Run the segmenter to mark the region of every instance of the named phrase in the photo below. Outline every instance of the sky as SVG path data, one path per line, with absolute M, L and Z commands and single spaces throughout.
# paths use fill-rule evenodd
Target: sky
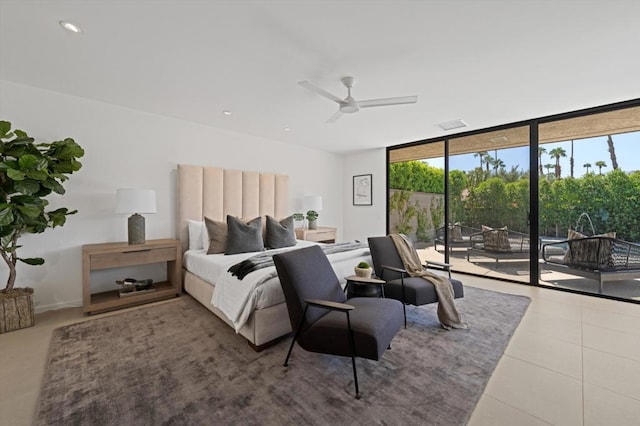
M 586 171 L 584 164 L 589 163 L 593 166 L 588 170 L 593 173 L 598 173 L 598 168 L 594 166 L 597 161 L 604 161 L 608 166 L 601 169 L 603 174 L 613 170 L 607 143 L 607 136 L 574 140 L 574 177 L 578 178 L 584 175 Z M 640 170 L 640 132 L 612 135 L 619 169 L 626 172 Z M 503 149 L 497 151 L 497 155 L 505 164 L 505 170 L 510 171 L 512 166 L 518 165 L 520 170 L 527 170 L 529 163 L 529 147 Z M 567 157 L 560 157 L 561 177 L 570 177 L 570 167 L 571 141 L 540 145 L 548 151 L 542 157 L 543 170 L 546 174 L 545 164 L 555 164 L 555 159 L 549 156 L 548 152 L 557 147 L 562 147 L 566 152 Z M 450 169 L 469 171 L 480 166 L 480 160 L 471 153 L 462 155 L 458 155 L 450 157 Z M 425 160 L 429 165 L 440 168 L 444 168 L 444 158 Z M 492 151 L 490 155 L 495 158 L 496 153 Z M 553 173 L 553 167 L 548 170 Z

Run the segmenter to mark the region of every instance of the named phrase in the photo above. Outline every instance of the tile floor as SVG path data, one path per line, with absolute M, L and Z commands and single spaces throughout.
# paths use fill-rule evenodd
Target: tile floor
M 469 425 L 640 425 L 640 305 L 625 303 L 522 285 L 465 277 L 465 283 L 483 288 L 528 296 L 532 298 L 531 304 L 497 366 L 470 420 Z
M 550 290 L 474 277 L 463 276 L 465 284 L 492 290 L 529 296 L 533 301 L 496 368 L 470 420 L 469 425 L 639 425 L 640 409 L 640 306 Z M 78 307 L 43 313 L 37 316 L 36 327 L 0 335 L 0 426 L 19 426 L 32 424 L 49 343 L 52 330 L 59 326 L 86 319 Z

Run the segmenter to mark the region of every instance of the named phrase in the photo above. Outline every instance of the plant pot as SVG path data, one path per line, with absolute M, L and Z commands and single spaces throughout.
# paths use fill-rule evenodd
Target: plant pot
M 309 220 L 308 224 L 308 228 L 313 230 L 317 229 L 317 220 L 312 220 L 314 221 Z
M 35 324 L 34 311 L 33 289 L 29 288 L 16 288 L 8 292 L 0 292 L 0 334 L 16 330 L 33 326 Z
M 371 278 L 372 273 L 372 269 L 371 267 L 367 268 L 361 268 L 355 267 L 354 269 L 356 276 L 360 277 L 361 278 Z

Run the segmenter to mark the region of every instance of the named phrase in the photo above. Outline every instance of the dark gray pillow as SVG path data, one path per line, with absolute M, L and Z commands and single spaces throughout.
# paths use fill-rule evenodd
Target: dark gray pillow
M 263 251 L 264 245 L 262 235 L 262 222 L 260 216 L 246 223 L 240 219 L 233 216 L 227 215 L 227 224 L 228 230 L 225 254 L 229 255 L 241 253 Z
M 279 221 L 268 215 L 266 217 L 266 232 L 265 247 L 268 249 L 274 249 L 293 246 L 296 245 L 293 216 L 290 216 L 278 222 Z
M 211 219 L 205 216 L 205 224 L 208 232 L 209 240 L 209 244 L 207 254 L 214 254 L 225 253 L 227 241 L 227 225 L 225 222 L 217 221 Z

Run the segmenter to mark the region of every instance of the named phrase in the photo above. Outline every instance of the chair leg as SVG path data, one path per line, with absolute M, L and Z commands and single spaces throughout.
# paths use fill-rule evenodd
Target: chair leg
M 353 372 L 354 376 L 354 381 L 356 393 L 356 399 L 360 399 L 361 397 L 359 392 L 359 388 L 358 384 L 356 364 L 355 357 L 355 344 L 352 330 L 351 329 L 350 319 L 349 312 L 346 312 L 347 316 L 349 342 L 350 346 L 352 355 L 351 354 Z
M 293 347 L 300 333 L 309 305 L 306 305 L 305 309 L 294 335 L 284 363 L 283 366 L 286 367 L 288 366 L 288 361 L 292 352 Z
M 403 302 L 402 304 L 403 306 L 404 323 L 404 327 L 406 330 L 407 326 L 406 309 L 406 305 L 404 301 Z
M 404 274 L 401 274 L 401 278 L 402 298 L 403 311 L 404 319 L 404 327 L 406 330 L 407 326 L 406 309 L 406 299 L 405 292 L 404 279 Z

